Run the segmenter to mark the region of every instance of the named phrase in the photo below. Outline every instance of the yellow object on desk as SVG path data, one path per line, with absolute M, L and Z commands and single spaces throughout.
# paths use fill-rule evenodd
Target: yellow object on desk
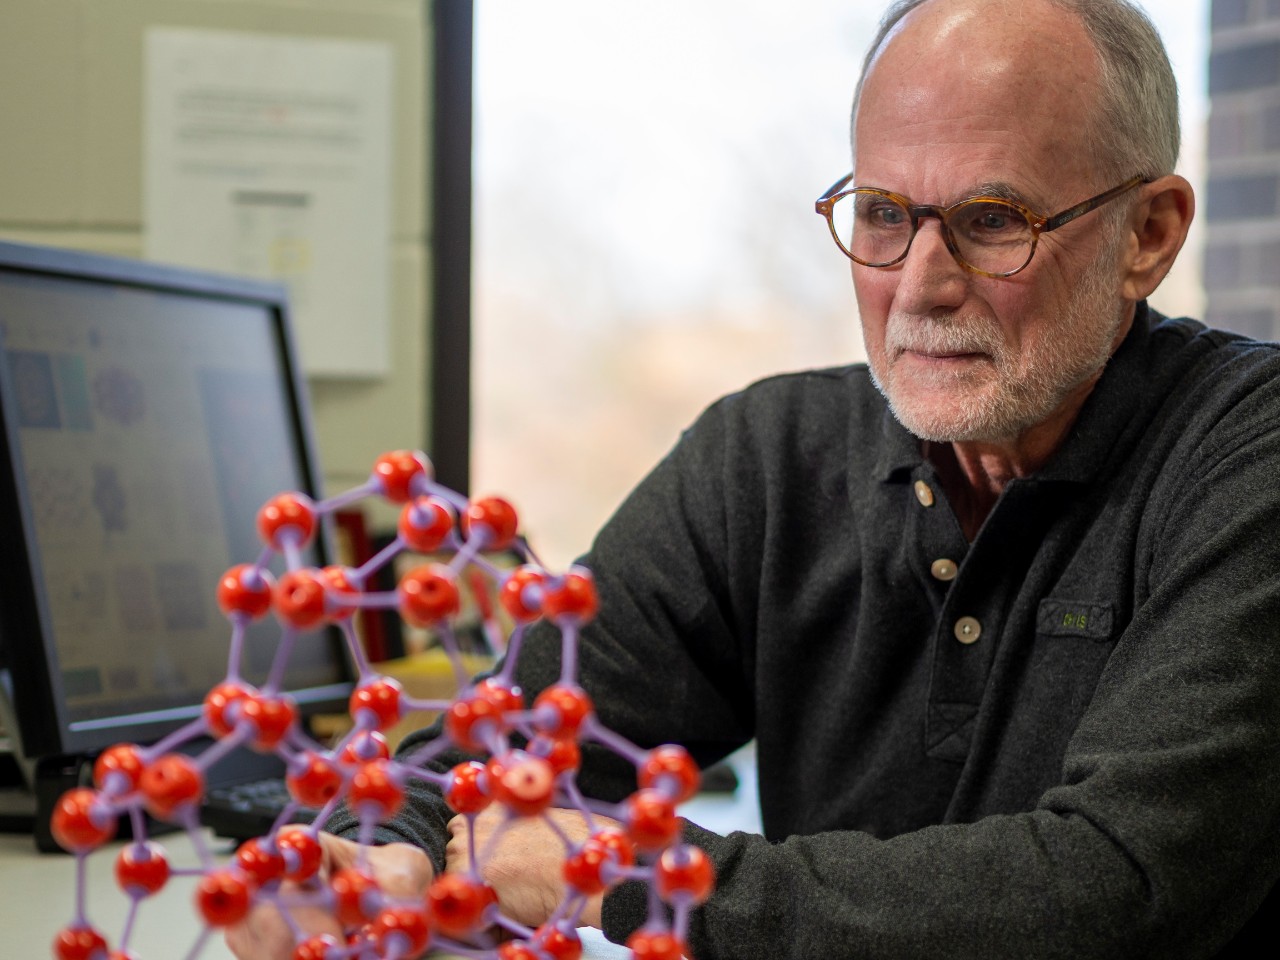
M 458 693 L 458 677 L 443 649 L 435 648 L 418 654 L 374 664 L 374 670 L 399 682 L 407 696 L 416 700 L 450 701 Z M 438 715 L 438 711 L 416 710 L 407 713 L 385 733 L 393 753 L 405 735 L 430 724 Z M 336 739 L 350 729 L 352 721 L 348 715 L 331 715 L 313 718 L 313 729 L 318 737 Z M 469 677 L 492 667 L 495 659 L 490 655 L 464 654 L 461 659 Z

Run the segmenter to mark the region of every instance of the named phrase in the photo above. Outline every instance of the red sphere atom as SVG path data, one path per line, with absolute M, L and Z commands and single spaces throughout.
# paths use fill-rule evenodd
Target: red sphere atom
M 299 882 L 307 881 L 318 872 L 322 862 L 323 853 L 319 842 L 308 828 L 297 826 L 281 828 L 277 836 L 277 842 L 285 861 L 287 879 Z
M 54 957 L 58 960 L 107 960 L 108 948 L 105 938 L 95 929 L 82 923 L 62 929 L 56 936 L 52 944 Z
M 591 895 L 603 891 L 607 885 L 603 875 L 603 869 L 606 864 L 613 862 L 610 852 L 604 845 L 594 842 L 589 838 L 580 848 L 568 856 L 562 866 L 562 875 L 567 885 L 582 894 Z
M 485 765 L 476 761 L 466 761 L 452 768 L 450 778 L 443 791 L 446 802 L 455 812 L 463 814 L 478 814 L 490 804 L 492 798 L 482 788 L 483 778 L 486 772 Z
M 619 865 L 626 867 L 634 865 L 635 861 L 635 848 L 630 838 L 623 832 L 613 829 L 602 829 L 591 836 L 593 840 L 610 850 Z
M 380 889 L 373 877 L 354 867 L 336 871 L 329 882 L 335 899 L 335 910 L 340 921 L 348 927 L 356 927 L 373 919 L 379 911 L 373 902 L 379 899 L 376 895 Z
M 460 937 L 476 932 L 484 925 L 485 912 L 489 906 L 497 902 L 496 894 L 492 888 L 483 883 L 460 874 L 448 873 L 437 876 L 426 893 L 426 904 L 433 922 L 442 932 L 451 937 Z
M 588 694 L 579 687 L 562 684 L 558 684 L 547 688 L 536 698 L 534 705 L 534 725 L 540 732 L 557 739 L 576 739 L 582 724 L 593 711 L 593 703 Z
M 353 766 L 375 759 L 387 759 L 390 755 L 390 748 L 386 737 L 376 730 L 359 732 L 342 748 L 337 761 L 344 766 Z
M 321 808 L 338 793 L 342 786 L 342 774 L 335 762 L 314 751 L 306 751 L 296 764 L 292 765 L 285 778 L 287 787 L 292 797 L 305 806 Z
M 203 715 L 211 733 L 218 738 L 225 737 L 232 732 L 238 719 L 240 707 L 245 698 L 255 691 L 243 683 L 228 681 L 217 685 L 205 696 L 203 707 Z
M 480 537 L 481 549 L 488 551 L 505 550 L 513 544 L 518 531 L 518 516 L 513 506 L 503 498 L 490 496 L 471 500 L 462 516 L 461 524 L 463 535 L 469 540 L 474 537 Z
M 241 614 L 251 619 L 260 618 L 270 609 L 274 580 L 269 571 L 251 564 L 238 564 L 225 572 L 219 582 L 216 595 L 219 607 L 225 615 Z
M 360 684 L 349 697 L 349 714 L 359 724 L 364 713 L 378 730 L 385 731 L 396 723 L 402 717 L 402 704 L 403 686 L 391 677 L 381 677 Z
M 467 751 L 478 752 L 484 749 L 484 738 L 505 732 L 503 717 L 498 707 L 491 700 L 475 695 L 469 697 L 456 699 L 444 713 L 444 729 L 455 744 Z
M 420 492 L 417 487 L 433 478 L 433 469 L 430 461 L 422 451 L 398 450 L 380 455 L 375 462 L 370 479 L 377 484 L 383 496 L 395 503 L 405 503 Z
M 204 777 L 194 762 L 183 754 L 168 754 L 159 758 L 144 769 L 140 784 L 147 810 L 159 819 L 168 820 L 188 809 L 200 800 L 204 791 Z
M 210 927 L 225 927 L 237 923 L 246 916 L 251 905 L 251 885 L 249 879 L 237 869 L 229 868 L 208 873 L 198 882 L 195 900 L 198 911 Z
M 98 792 L 88 788 L 74 788 L 65 792 L 57 801 L 52 812 L 50 826 L 53 837 L 59 845 L 70 852 L 80 853 L 87 852 L 100 846 L 115 834 L 116 820 Z
M 573 567 L 563 577 L 549 583 L 544 589 L 542 608 L 543 616 L 560 626 L 582 626 L 593 619 L 598 609 L 598 599 L 592 575 L 583 567 Z
M 297 547 L 305 546 L 313 538 L 316 527 L 316 516 L 315 505 L 310 498 L 300 493 L 289 492 L 280 494 L 267 501 L 260 509 L 257 516 L 257 530 L 263 542 L 277 551 L 283 551 L 286 545 L 290 543 Z
M 476 684 L 473 691 L 474 695 L 491 702 L 506 719 L 507 715 L 523 712 L 525 708 L 523 693 L 519 687 L 502 681 L 495 677 L 489 677 Z
M 127 796 L 138 789 L 144 765 L 139 748 L 133 744 L 117 744 L 104 751 L 96 760 L 93 771 L 94 785 L 109 796 L 116 797 Z
M 298 944 L 292 956 L 292 960 L 332 960 L 339 955 L 339 951 L 343 949 L 341 942 L 335 937 L 329 934 L 322 934 L 307 938 Z
M 499 757 L 490 758 L 486 766 L 487 780 L 492 796 L 518 816 L 535 816 L 550 806 L 554 794 L 555 780 L 551 766 L 547 761 L 520 750 L 514 750 Z
M 431 929 L 424 910 L 401 906 L 384 909 L 373 921 L 373 935 L 378 945 L 380 956 L 417 957 L 430 945 Z
M 542 586 L 546 580 L 546 575 L 539 568 L 526 564 L 514 570 L 503 582 L 499 592 L 499 600 L 506 612 L 518 623 L 532 621 L 542 615 Z
M 163 848 L 157 843 L 150 841 L 137 841 L 122 848 L 115 861 L 114 872 L 117 884 L 130 897 L 144 897 L 154 894 L 164 887 L 171 874 L 171 868 Z
M 686 750 L 681 746 L 668 744 L 650 751 L 639 767 L 637 773 L 639 785 L 645 788 L 658 788 L 672 795 L 677 803 L 685 802 L 696 793 L 700 783 L 700 771 Z
M 528 750 L 531 754 L 546 760 L 551 766 L 556 777 L 564 773 L 578 770 L 581 763 L 581 751 L 576 742 L 572 740 L 554 738 L 544 735 L 539 735 L 529 742 Z
M 675 813 L 674 803 L 655 790 L 641 789 L 626 800 L 628 833 L 638 850 L 652 852 L 667 846 L 674 841 L 679 832 L 679 823 Z
M 352 777 L 348 795 L 348 802 L 358 815 L 364 816 L 366 811 L 372 811 L 379 820 L 391 817 L 399 810 L 404 798 L 404 788 L 393 775 L 391 762 L 387 760 L 373 760 L 359 766 Z
M 301 630 L 308 630 L 323 624 L 328 616 L 329 607 L 326 587 L 327 579 L 321 570 L 311 568 L 290 571 L 281 577 L 273 592 L 273 602 L 277 618 L 285 625 Z
M 238 848 L 235 855 L 235 864 L 250 881 L 254 888 L 262 887 L 282 879 L 286 871 L 284 856 L 278 845 L 264 837 L 247 840 Z
M 548 922 L 537 928 L 531 942 L 536 947 L 553 960 L 577 960 L 581 957 L 583 948 L 581 940 L 573 928 Z
M 605 867 L 610 864 L 622 867 L 634 865 L 634 846 L 625 835 L 615 830 L 603 830 L 595 833 L 585 841 L 565 860 L 562 871 L 566 883 L 583 893 L 588 895 L 600 892 L 618 880 L 605 878 Z
M 696 904 L 701 904 L 709 897 L 714 885 L 715 877 L 714 868 L 707 854 L 699 848 L 691 845 L 679 845 L 664 850 L 655 867 L 655 886 L 660 897 L 666 902 L 671 903 L 680 898 L 686 898 Z
M 374 929 L 372 921 L 361 924 L 348 932 L 346 938 L 346 953 L 342 956 L 347 957 L 374 958 L 379 945 L 374 934 Z
M 322 585 L 326 586 L 329 615 L 332 619 L 340 620 L 352 617 L 358 606 L 353 602 L 361 592 L 353 580 L 354 571 L 347 567 L 332 565 L 320 569 Z
M 286 695 L 271 695 L 256 693 L 246 697 L 241 707 L 239 721 L 249 725 L 252 731 L 251 746 L 261 752 L 271 751 L 285 739 L 297 720 L 297 709 L 291 698 Z
M 418 498 L 403 507 L 398 520 L 397 529 L 398 534 L 408 548 L 421 553 L 428 554 L 438 550 L 445 542 L 454 526 L 454 512 L 449 504 L 439 498 L 427 496 Z
M 402 618 L 415 627 L 428 627 L 457 613 L 460 608 L 460 595 L 455 576 L 447 566 L 433 563 L 413 568 L 404 575 L 398 584 L 399 608 Z
M 670 932 L 662 931 L 649 931 L 643 929 L 635 932 L 627 941 L 626 946 L 631 950 L 633 960 L 682 960 L 687 953 L 687 946 Z

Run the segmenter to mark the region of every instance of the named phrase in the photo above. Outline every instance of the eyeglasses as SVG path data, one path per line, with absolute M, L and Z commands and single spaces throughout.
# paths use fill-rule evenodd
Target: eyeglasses
M 1014 201 L 992 196 L 974 196 L 947 207 L 917 204 L 902 195 L 872 187 L 845 188 L 852 180 L 852 172 L 835 183 L 815 203 L 816 212 L 825 217 L 838 247 L 852 260 L 868 267 L 888 267 L 905 260 L 923 217 L 939 219 L 944 240 L 955 260 L 967 271 L 991 278 L 1010 277 L 1025 268 L 1032 258 L 1040 235 L 1053 230 L 1152 180 L 1138 175 L 1118 186 L 1051 216 L 1043 216 Z

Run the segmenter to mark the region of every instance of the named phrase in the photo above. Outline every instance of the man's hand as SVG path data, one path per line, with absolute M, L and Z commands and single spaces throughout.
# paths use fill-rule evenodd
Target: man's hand
M 434 871 L 426 852 L 404 842 L 368 848 L 367 866 L 383 893 L 392 898 L 420 898 L 432 879 Z M 275 906 L 263 904 L 254 908 L 243 922 L 227 929 L 226 941 L 233 954 L 241 960 L 291 960 L 295 946 L 294 933 Z M 323 855 L 320 877 L 327 877 L 339 870 L 356 866 L 361 848 L 355 842 L 322 832 L 318 835 Z M 306 936 L 330 933 L 342 940 L 342 929 L 332 911 L 316 907 L 300 907 L 290 910 L 291 917 Z M 286 883 L 281 886 L 281 893 L 287 897 L 300 891 L 298 884 Z
M 527 926 L 536 927 L 546 921 L 564 898 L 566 887 L 561 870 L 567 854 L 564 842 L 541 817 L 520 818 L 503 827 L 508 818 L 507 812 L 492 806 L 476 817 L 476 850 L 481 857 L 489 857 L 482 865 L 482 879 L 496 891 L 503 914 Z M 464 872 L 470 869 L 466 817 L 458 815 L 449 822 L 450 839 L 446 849 L 446 871 Z M 575 810 L 551 809 L 544 814 L 572 841 L 578 843 L 586 839 L 591 833 L 582 814 Z M 590 897 L 579 923 L 598 928 L 601 924 L 602 894 Z M 623 829 L 616 821 L 596 815 L 592 817 L 595 829 Z M 490 842 L 500 828 L 502 832 L 495 844 Z

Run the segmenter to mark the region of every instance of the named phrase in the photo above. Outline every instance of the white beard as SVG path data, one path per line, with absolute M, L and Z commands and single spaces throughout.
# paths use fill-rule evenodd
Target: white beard
M 891 313 L 886 323 L 883 361 L 870 363 L 873 382 L 886 398 L 895 417 L 916 436 L 933 442 L 1008 442 L 1050 417 L 1073 390 L 1099 373 L 1111 355 L 1123 317 L 1110 268 L 1117 254 L 1118 242 L 1109 242 L 1081 277 L 1050 334 L 1039 339 L 1027 352 L 1015 353 L 1005 341 L 1001 329 L 989 319 L 963 314 L 924 317 L 900 312 Z M 939 370 L 936 374 L 895 372 L 894 362 L 905 352 L 984 354 L 989 360 L 978 370 L 953 371 Z M 919 398 L 916 386 L 950 394 L 955 400 L 948 406 Z

